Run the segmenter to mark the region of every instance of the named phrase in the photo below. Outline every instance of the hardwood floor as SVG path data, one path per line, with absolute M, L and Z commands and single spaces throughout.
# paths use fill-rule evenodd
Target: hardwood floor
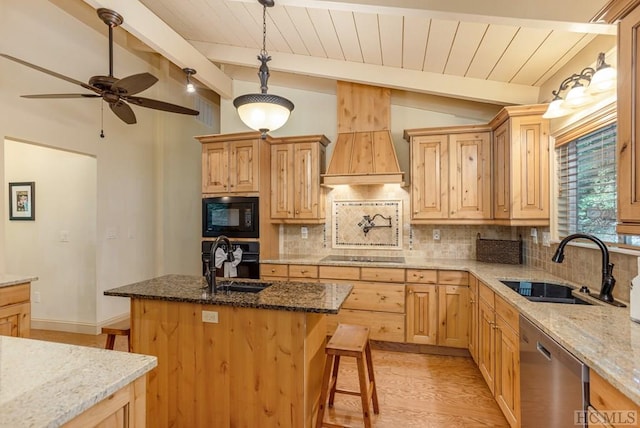
M 377 428 L 399 428 L 504 427 L 508 425 L 476 366 L 470 358 L 422 354 L 413 354 L 373 349 L 373 360 L 380 404 L 380 415 L 373 415 L 373 426 Z M 325 421 L 355 427 L 363 427 L 360 398 L 337 393 L 334 407 L 325 411 Z M 31 330 L 32 339 L 104 348 L 106 335 L 91 335 L 41 330 Z M 357 372 L 354 358 L 342 358 L 337 387 L 345 389 L 357 389 Z M 116 337 L 115 350 L 127 351 L 127 342 L 125 337 Z

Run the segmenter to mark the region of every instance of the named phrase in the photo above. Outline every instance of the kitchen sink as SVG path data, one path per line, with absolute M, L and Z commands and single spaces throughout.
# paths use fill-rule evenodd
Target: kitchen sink
M 257 293 L 267 288 L 273 284 L 269 282 L 258 282 L 236 281 L 220 281 L 217 285 L 217 292 L 236 292 L 253 293 Z
M 401 264 L 405 263 L 405 258 L 401 256 L 393 257 L 395 256 L 360 256 L 338 255 L 329 255 L 320 260 L 327 262 L 352 262 L 375 263 L 396 263 Z
M 503 280 L 501 282 L 524 297 L 531 301 L 537 302 L 560 303 L 570 304 L 591 305 L 591 303 L 577 297 L 572 294 L 573 288 L 569 286 L 558 284 L 543 282 L 521 281 L 509 281 Z

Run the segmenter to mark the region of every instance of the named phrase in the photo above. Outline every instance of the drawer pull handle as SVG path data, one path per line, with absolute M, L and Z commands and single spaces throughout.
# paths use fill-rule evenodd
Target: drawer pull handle
M 302 275 L 303 274 L 307 273 L 307 270 L 301 270 Z

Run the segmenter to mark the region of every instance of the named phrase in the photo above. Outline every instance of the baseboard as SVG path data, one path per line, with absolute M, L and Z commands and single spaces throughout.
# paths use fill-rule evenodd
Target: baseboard
M 129 314 L 125 313 L 103 321 L 97 324 L 77 322 L 63 321 L 40 319 L 31 319 L 30 328 L 38 330 L 48 330 L 95 335 L 100 334 L 102 326 L 121 321 L 129 318 Z

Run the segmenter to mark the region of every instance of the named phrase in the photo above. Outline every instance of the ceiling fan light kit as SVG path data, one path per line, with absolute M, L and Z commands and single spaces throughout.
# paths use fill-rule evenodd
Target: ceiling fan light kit
M 567 78 L 562 82 L 557 90 L 552 91 L 553 98 L 549 105 L 547 110 L 542 117 L 548 119 L 563 117 L 570 114 L 577 109 L 593 104 L 599 101 L 616 89 L 616 70 L 605 62 L 605 54 L 601 52 L 598 56 L 595 69 L 590 67 L 585 68 L 579 73 L 575 73 Z M 568 91 L 563 99 L 561 95 L 562 91 Z
M 175 113 L 191 115 L 199 115 L 198 111 L 193 109 L 149 98 L 133 96 L 153 86 L 159 79 L 147 72 L 136 74 L 120 79 L 113 76 L 113 29 L 123 23 L 123 17 L 115 11 L 104 8 L 100 8 L 96 10 L 100 19 L 108 26 L 109 36 L 109 76 L 93 76 L 85 83 L 6 54 L 0 54 L 0 56 L 49 75 L 77 85 L 93 92 L 89 94 L 55 94 L 23 95 L 24 98 L 51 99 L 74 98 L 96 98 L 100 97 L 106 102 L 117 117 L 127 124 L 136 124 L 136 117 L 129 104 L 152 109 Z
M 242 95 L 234 99 L 233 103 L 237 110 L 240 119 L 250 128 L 262 132 L 262 138 L 266 138 L 267 133 L 278 129 L 286 123 L 295 105 L 287 99 L 277 95 L 268 94 L 268 80 L 270 73 L 267 63 L 271 58 L 266 50 L 266 8 L 271 7 L 275 4 L 273 0 L 257 0 L 263 7 L 263 44 L 262 49 L 257 57 L 261 64 L 258 74 L 261 86 L 261 93 L 257 94 L 250 94 Z
M 197 73 L 195 69 L 191 68 L 183 68 L 182 70 L 186 75 L 186 80 L 187 82 L 186 87 L 186 91 L 189 93 L 195 93 L 196 91 L 195 85 L 191 82 L 190 77 L 191 76 L 196 74 Z

